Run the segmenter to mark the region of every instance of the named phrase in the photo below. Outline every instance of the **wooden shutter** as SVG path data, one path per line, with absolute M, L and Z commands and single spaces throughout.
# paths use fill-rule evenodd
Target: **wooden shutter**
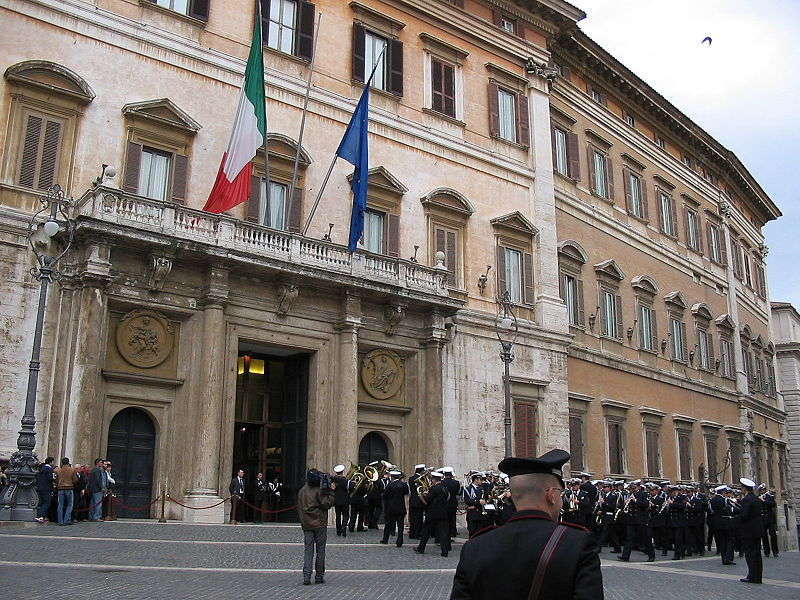
M 677 213 L 677 208 L 675 200 L 670 195 L 670 206 L 672 214 L 672 222 L 674 227 L 674 231 L 672 235 L 677 239 L 679 237 L 679 233 Z
M 620 339 L 623 337 L 623 326 L 624 324 L 622 310 L 622 298 L 620 294 L 614 294 L 615 304 L 615 313 L 616 321 L 614 325 L 615 330 L 614 333 L 614 337 Z
M 386 255 L 393 257 L 399 257 L 399 226 L 400 216 L 392 214 L 386 214 Z
M 684 480 L 691 479 L 692 475 L 691 470 L 691 437 L 688 435 L 682 433 L 678 435 L 680 460 L 680 478 Z
M 312 2 L 302 1 L 299 4 L 298 29 L 297 45 L 295 55 L 309 61 L 312 59 L 314 48 L 313 49 L 315 18 L 315 6 Z
M 606 188 L 606 197 L 610 200 L 614 201 L 614 176 L 613 169 L 610 157 L 604 154 L 603 158 L 605 166 Z
M 530 132 L 529 109 L 529 102 L 527 96 L 524 92 L 516 93 L 517 117 L 517 139 L 518 143 L 526 147 L 530 147 Z
M 245 217 L 245 221 L 258 223 L 260 219 L 261 182 L 261 178 L 256 176 L 251 176 L 250 183 L 250 188 L 248 200 L 246 206 Z
M 293 192 L 293 196 L 291 200 L 291 204 L 289 208 L 288 221 L 288 230 L 291 232 L 297 233 L 301 231 L 302 226 L 301 222 L 303 210 L 303 189 L 295 188 Z
M 556 127 L 551 125 L 551 142 L 552 160 L 553 170 L 558 172 L 557 163 L 557 157 L 556 134 Z
M 171 197 L 174 202 L 185 203 L 186 197 L 186 191 L 188 180 L 188 157 L 180 154 L 173 154 L 172 159 L 172 174 Z
M 608 424 L 609 461 L 609 469 L 611 473 L 621 473 L 622 469 L 620 435 L 619 429 L 621 424 L 612 422 Z
M 515 456 L 526 457 L 534 457 L 536 454 L 536 405 L 528 402 L 514 402 L 514 409 Z
M 578 313 L 578 325 L 582 327 L 585 323 L 584 294 L 583 289 L 583 283 L 581 279 L 576 278 L 576 298 Z
M 505 247 L 498 245 L 496 251 L 497 289 L 497 296 L 501 298 L 507 289 L 507 283 L 505 277 Z
M 33 187 L 36 174 L 41 136 L 44 120 L 43 116 L 32 114 L 28 114 L 22 148 L 21 164 L 19 174 L 18 183 L 23 186 L 29 187 Z
M 644 220 L 649 220 L 649 211 L 647 191 L 647 187 L 646 182 L 644 177 L 640 177 L 640 193 L 642 209 L 642 216 Z
M 454 118 L 456 117 L 455 98 L 455 71 L 453 66 L 449 65 L 443 65 L 443 105 L 443 112 L 449 116 Z
M 596 191 L 596 171 L 594 161 L 594 150 L 592 146 L 587 146 L 587 157 L 588 163 L 589 181 L 590 191 L 595 194 Z
M 403 93 L 403 43 L 395 38 L 389 41 L 388 61 L 389 59 L 389 87 L 388 91 L 402 97 Z
M 532 253 L 523 253 L 523 279 L 523 299 L 526 304 L 535 304 L 534 270 Z
M 188 16 L 204 21 L 208 21 L 210 0 L 190 0 L 188 14 Z M 270 14 L 267 11 L 267 16 Z
M 488 87 L 489 126 L 491 137 L 498 137 L 500 129 L 499 108 L 499 87 L 496 82 L 490 80 Z
M 682 355 L 681 359 L 685 362 L 689 361 L 688 360 L 688 340 L 686 326 L 682 320 L 680 323 L 680 328 L 682 340 Z
M 366 79 L 365 72 L 365 28 L 360 24 L 356 22 L 353 26 L 352 55 L 352 78 L 356 81 L 364 83 Z
M 657 314 L 654 308 L 651 312 L 651 347 L 653 351 L 657 352 L 659 351 L 658 338 L 658 327 Z
M 706 235 L 708 250 L 708 255 L 710 259 L 716 262 L 718 259 L 718 254 L 716 257 L 714 254 L 713 247 L 712 226 L 711 222 L 706 222 Z
M 702 232 L 702 228 L 700 216 L 700 212 L 696 212 L 696 223 L 697 245 L 696 251 L 702 254 L 704 253 L 704 246 Z
M 142 145 L 128 141 L 125 162 L 125 170 L 123 182 L 123 190 L 134 193 L 138 193 L 138 186 L 141 161 Z
M 707 332 L 708 359 L 709 363 L 707 368 L 711 371 L 715 371 L 715 363 L 714 344 L 713 335 L 711 332 Z
M 728 264 L 728 260 L 727 247 L 726 242 L 724 238 L 724 232 L 723 228 L 719 228 L 719 233 L 718 237 L 720 250 L 721 260 L 722 265 L 727 266 Z
M 271 5 L 271 0 L 259 0 L 261 9 L 262 45 L 268 45 L 269 41 L 269 28 Z
M 55 183 L 57 172 L 59 152 L 62 134 L 62 123 L 58 121 L 47 119 L 45 124 L 38 178 L 37 185 L 37 189 L 47 189 Z
M 443 81 L 444 77 L 444 64 L 436 59 L 431 59 L 431 78 L 432 100 L 432 104 L 431 108 L 435 111 L 444 113 L 444 85 Z
M 628 169 L 623 168 L 623 186 L 627 211 L 633 215 L 632 191 L 630 181 L 631 175 Z
M 658 430 L 646 428 L 645 431 L 645 437 L 647 460 L 647 473 L 649 477 L 660 477 L 659 450 L 659 434 Z
M 457 237 L 455 231 L 446 231 L 446 249 L 445 253 L 446 257 L 446 265 L 448 272 L 451 285 L 456 286 L 458 285 L 457 276 Z
M 738 242 L 733 238 L 733 234 L 731 232 L 730 237 L 730 243 L 732 255 L 732 261 L 734 274 L 737 278 L 742 279 L 741 259 Z
M 581 416 L 577 415 L 569 415 L 569 422 L 570 448 L 570 462 L 572 470 L 581 470 L 585 468 L 584 465 L 583 421 Z
M 568 173 L 571 178 L 580 181 L 579 147 L 577 134 L 571 132 L 567 132 L 566 137 L 566 148 L 568 167 Z
M 691 249 L 695 249 L 691 246 L 692 242 L 690 239 L 689 224 L 689 210 L 685 205 L 683 208 L 684 223 L 686 242 L 686 246 Z
M 610 334 L 610 325 L 607 319 L 607 312 L 605 302 L 605 291 L 602 286 L 598 285 L 598 308 L 600 320 L 600 330 L 601 334 Z

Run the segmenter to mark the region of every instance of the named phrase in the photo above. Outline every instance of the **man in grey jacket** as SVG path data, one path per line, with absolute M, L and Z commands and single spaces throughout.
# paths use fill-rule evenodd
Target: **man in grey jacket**
M 311 582 L 312 562 L 316 573 L 314 582 L 324 584 L 325 562 L 325 549 L 327 538 L 328 511 L 334 504 L 334 497 L 335 483 L 330 482 L 329 476 L 311 468 L 307 473 L 306 484 L 299 490 L 297 498 L 297 508 L 304 536 L 304 551 L 303 584 L 308 586 Z

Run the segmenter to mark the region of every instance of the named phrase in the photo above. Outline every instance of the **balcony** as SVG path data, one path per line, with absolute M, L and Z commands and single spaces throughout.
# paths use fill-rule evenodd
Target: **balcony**
M 79 199 L 76 216 L 79 230 L 100 230 L 113 237 L 159 246 L 167 244 L 183 251 L 204 253 L 215 259 L 226 259 L 232 264 L 239 263 L 360 288 L 370 288 L 376 292 L 403 296 L 456 309 L 463 305 L 462 301 L 450 298 L 445 284 L 447 272 L 442 262 L 433 268 L 407 260 L 380 255 L 360 250 L 352 253 L 344 246 L 262 226 L 223 215 L 212 214 L 167 202 L 156 201 L 104 186 L 95 186 Z

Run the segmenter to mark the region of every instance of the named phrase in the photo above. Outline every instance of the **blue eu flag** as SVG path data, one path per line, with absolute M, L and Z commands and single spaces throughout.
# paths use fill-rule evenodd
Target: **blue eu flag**
M 369 165 L 368 154 L 368 126 L 369 96 L 371 81 L 371 76 L 366 85 L 350 122 L 337 150 L 336 155 L 353 164 L 355 168 L 351 184 L 353 199 L 348 247 L 351 252 L 355 251 L 357 244 L 363 233 L 364 214 L 367 204 L 368 178 Z

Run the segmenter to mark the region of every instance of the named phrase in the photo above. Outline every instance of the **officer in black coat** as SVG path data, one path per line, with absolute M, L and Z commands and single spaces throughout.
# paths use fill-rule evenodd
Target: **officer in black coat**
M 344 475 L 345 469 L 345 465 L 339 464 L 334 467 L 334 475 L 330 480 L 336 484 L 334 492 L 334 501 L 335 517 L 337 536 L 346 537 L 349 517 L 349 498 L 348 481 Z
M 378 529 L 379 520 L 381 515 L 382 507 L 382 499 L 387 480 L 381 477 L 370 486 L 367 495 L 367 511 L 366 524 L 369 529 Z
M 443 483 L 443 473 L 434 470 L 430 475 L 436 483 L 432 486 L 423 499 L 426 505 L 425 519 L 421 533 L 421 538 L 418 546 L 413 549 L 416 553 L 423 554 L 427 543 L 432 534 L 440 545 L 442 557 L 447 557 L 451 547 L 451 542 L 449 533 L 448 510 L 450 499 L 450 494 L 447 488 Z
M 760 497 L 762 501 L 762 521 L 765 528 L 762 537 L 764 556 L 770 557 L 770 550 L 776 559 L 779 555 L 779 551 L 777 539 L 777 506 L 774 494 L 767 490 L 766 485 L 762 484 L 759 487 Z
M 617 491 L 611 488 L 611 481 L 603 481 L 603 498 L 599 508 L 598 515 L 601 531 L 598 543 L 601 549 L 608 542 L 611 546 L 614 553 L 621 552 L 620 541 L 616 533 L 615 524 L 616 511 L 622 507 L 622 501 L 621 494 Z
M 424 502 L 420 499 L 417 487 L 418 480 L 424 475 L 426 468 L 426 464 L 418 464 L 414 466 L 415 472 L 410 476 L 408 481 L 410 492 L 408 505 L 409 515 L 409 539 L 418 540 L 422 529 L 424 514 Z
M 349 516 L 348 529 L 350 532 L 359 531 L 364 531 L 364 526 L 367 514 L 367 490 L 365 484 L 358 485 L 351 480 L 348 484 L 349 500 Z
M 667 502 L 668 506 L 667 510 L 668 514 L 667 518 L 669 526 L 672 531 L 672 536 L 674 548 L 673 560 L 679 560 L 685 558 L 686 546 L 686 534 L 688 526 L 687 510 L 688 498 L 683 489 L 683 486 L 672 486 L 670 489 L 670 496 Z
M 622 554 L 617 559 L 628 563 L 634 542 L 639 541 L 648 557 L 648 562 L 654 562 L 655 556 L 652 538 L 652 534 L 649 524 L 650 499 L 648 493 L 642 489 L 640 480 L 635 480 L 630 483 L 631 494 L 627 500 L 623 510 L 626 520 L 626 531 L 625 542 Z
M 668 496 L 666 492 L 663 492 L 660 486 L 654 483 L 648 484 L 650 498 L 650 508 L 649 512 L 650 526 L 653 535 L 654 545 L 654 549 L 661 549 L 662 556 L 667 556 L 668 549 L 671 537 L 667 531 L 667 515 L 665 505 Z
M 402 547 L 403 543 L 403 536 L 406 511 L 406 497 L 410 492 L 408 484 L 401 480 L 402 475 L 401 471 L 393 470 L 389 472 L 390 480 L 383 493 L 383 501 L 385 520 L 383 537 L 380 543 L 388 544 L 389 535 L 395 535 L 395 529 L 397 533 L 396 544 L 397 548 Z
M 751 479 L 743 478 L 739 480 L 746 493 L 740 502 L 741 510 L 739 526 L 742 547 L 748 567 L 748 576 L 740 580 L 741 582 L 762 584 L 762 577 L 763 565 L 760 545 L 763 531 L 763 525 L 761 516 L 762 508 L 762 501 L 754 494 L 755 484 Z
M 708 501 L 703 493 L 699 492 L 696 485 L 693 485 L 692 492 L 689 497 L 687 507 L 687 517 L 688 521 L 687 538 L 687 557 L 696 554 L 703 557 L 705 553 L 705 524 Z
M 456 516 L 457 515 L 458 505 L 462 487 L 459 481 L 454 478 L 453 468 L 448 466 L 441 469 L 444 476 L 442 484 L 447 488 L 450 495 L 450 499 L 448 505 L 447 515 L 448 521 L 449 535 L 452 539 L 457 536 Z
M 594 510 L 599 498 L 599 492 L 595 484 L 591 483 L 591 475 L 585 472 L 580 474 L 581 482 L 579 490 L 580 490 L 578 498 L 580 518 L 579 524 L 591 529 L 593 525 Z
M 586 600 L 602 600 L 604 596 L 598 551 L 594 536 L 582 527 L 558 522 L 563 485 L 562 467 L 569 459 L 569 454 L 562 450 L 552 450 L 538 459 L 506 458 L 498 467 L 510 476 L 511 493 L 518 511 L 501 527 L 484 530 L 464 545 L 454 578 L 450 600 L 523 600 L 544 598 Z
M 731 501 L 723 495 L 728 491 L 727 486 L 721 485 L 714 489 L 714 494 L 709 503 L 710 522 L 713 529 L 718 551 L 721 557 L 722 565 L 734 565 L 734 554 L 732 536 L 733 522 L 733 518 Z

